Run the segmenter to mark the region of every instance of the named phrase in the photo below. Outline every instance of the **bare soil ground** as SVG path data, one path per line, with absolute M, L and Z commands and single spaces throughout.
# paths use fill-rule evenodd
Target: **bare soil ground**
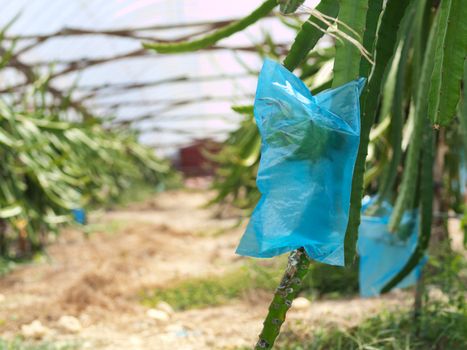
M 3 338 L 13 337 L 21 332 L 21 327 L 37 320 L 44 326 L 43 339 L 55 342 L 76 340 L 81 349 L 197 349 L 232 349 L 253 344 L 259 331 L 271 296 L 261 293 L 246 300 L 238 300 L 222 306 L 173 313 L 168 320 L 158 320 L 148 316 L 147 308 L 140 303 L 141 290 L 163 286 L 167 283 L 191 277 L 222 273 L 243 263 L 233 252 L 242 232 L 242 227 L 235 227 L 237 218 L 219 218 L 212 209 L 202 208 L 210 196 L 206 191 L 173 191 L 158 195 L 142 203 L 131 205 L 125 209 L 92 215 L 91 222 L 92 233 L 87 237 L 80 229 L 69 228 L 49 247 L 46 260 L 19 267 L 0 280 L 0 331 Z M 384 308 L 405 305 L 410 301 L 406 294 L 393 294 L 384 298 L 314 301 L 309 308 L 292 309 L 288 318 L 315 324 L 334 322 L 344 327 L 352 325 Z M 64 330 L 59 321 L 63 315 L 75 316 L 82 326 L 76 331 Z

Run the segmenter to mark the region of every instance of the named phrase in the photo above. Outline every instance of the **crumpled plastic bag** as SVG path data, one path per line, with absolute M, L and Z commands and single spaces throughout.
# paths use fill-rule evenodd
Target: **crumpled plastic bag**
M 388 202 L 383 202 L 378 211 L 370 216 L 365 214 L 366 209 L 373 203 L 374 199 L 370 199 L 366 197 L 363 202 L 362 207 L 362 213 L 357 246 L 358 252 L 360 258 L 359 265 L 359 281 L 360 295 L 363 297 L 370 297 L 379 295 L 381 290 L 404 266 L 411 256 L 417 245 L 418 239 L 419 217 L 418 210 L 408 211 L 404 214 L 398 232 L 390 233 L 388 230 L 388 224 L 393 208 Z M 423 266 L 427 260 L 425 256 L 408 276 L 407 276 L 394 288 L 405 288 L 415 284 L 420 277 Z
M 361 78 L 334 89 L 326 90 L 314 97 L 303 82 L 281 65 L 271 60 L 266 60 L 260 73 L 254 107 L 254 115 L 262 139 L 261 158 L 257 178 L 257 185 L 262 196 L 253 213 L 250 221 L 237 249 L 237 254 L 255 257 L 272 257 L 302 247 L 312 259 L 332 265 L 344 266 L 344 239 L 349 213 L 351 182 L 360 138 L 360 114 L 359 97 L 365 80 Z

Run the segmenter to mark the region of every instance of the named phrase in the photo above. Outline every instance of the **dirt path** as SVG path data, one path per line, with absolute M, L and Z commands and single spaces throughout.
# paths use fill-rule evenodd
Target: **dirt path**
M 82 349 L 192 349 L 196 350 L 230 348 L 254 343 L 268 305 L 269 296 L 258 295 L 254 300 L 236 301 L 223 306 L 173 313 L 168 320 L 158 320 L 148 316 L 148 309 L 141 305 L 138 298 L 142 290 L 162 286 L 169 281 L 181 280 L 191 277 L 222 273 L 243 263 L 234 253 L 242 228 L 233 228 L 237 219 L 217 219 L 212 210 L 200 208 L 209 197 L 205 192 L 175 191 L 162 194 L 144 203 L 132 205 L 123 210 L 94 215 L 89 228 L 94 232 L 87 238 L 80 230 L 68 229 L 48 250 L 47 261 L 20 267 L 0 280 L 0 316 L 2 336 L 7 338 L 19 333 L 22 326 L 38 320 L 44 328 L 40 337 L 54 342 L 76 340 Z M 322 301 L 314 302 L 311 307 L 291 310 L 290 319 L 300 319 L 310 323 L 323 321 L 336 322 L 344 326 L 353 324 L 384 307 L 401 304 L 396 295 L 382 299 Z M 60 318 L 65 315 L 76 317 L 80 324 L 78 329 L 66 328 Z

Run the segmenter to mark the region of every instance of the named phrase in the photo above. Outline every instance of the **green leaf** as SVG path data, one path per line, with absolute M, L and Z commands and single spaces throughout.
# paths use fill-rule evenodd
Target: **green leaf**
M 375 47 L 375 63 L 366 88 L 363 93 L 361 98 L 362 104 L 362 117 L 360 143 L 353 175 L 350 205 L 349 221 L 347 227 L 345 239 L 345 257 L 346 265 L 350 265 L 354 262 L 356 250 L 356 244 L 358 236 L 358 229 L 360 222 L 361 201 L 363 192 L 363 184 L 366 158 L 370 131 L 375 119 L 381 91 L 384 74 L 394 53 L 397 46 L 397 36 L 398 30 L 406 9 L 411 1 L 408 0 L 388 0 L 381 18 L 381 22 L 378 31 Z
M 324 34 L 327 28 L 327 24 L 319 22 L 315 24 L 316 18 L 312 14 L 303 24 L 294 41 L 288 54 L 283 63 L 285 67 L 291 71 L 295 69 L 306 57 L 310 50 L 315 46 L 318 41 Z M 327 16 L 334 17 L 338 15 L 339 5 L 337 0 L 322 0 L 316 8 L 316 10 Z M 309 22 L 312 22 L 322 30 L 319 29 Z
M 416 248 L 403 267 L 394 278 L 393 278 L 382 288 L 381 292 L 384 293 L 388 292 L 406 277 L 419 263 L 423 257 L 427 249 L 431 235 L 432 221 L 433 197 L 433 176 L 434 140 L 433 131 L 427 123 L 424 128 L 423 143 L 423 152 L 421 178 L 421 187 L 420 191 L 421 197 L 421 221 L 419 229 L 419 236 Z
M 428 94 L 430 87 L 430 77 L 434 67 L 438 33 L 443 30 L 446 22 L 446 12 L 439 11 L 437 15 L 430 31 L 430 35 L 423 61 L 423 63 L 415 104 L 414 130 L 411 139 L 399 192 L 389 223 L 389 231 L 393 232 L 397 231 L 402 218 L 405 211 L 414 205 L 414 199 L 419 168 L 419 162 L 422 145 L 423 130 L 428 122 L 427 116 L 428 100 Z
M 22 213 L 22 207 L 18 205 L 11 205 L 11 206 L 0 208 L 0 217 L 1 219 L 5 219 L 13 217 L 18 215 Z
M 234 105 L 236 106 L 231 106 L 231 109 L 236 112 L 240 114 L 251 115 L 253 115 L 253 109 L 254 109 L 253 105 Z
M 336 87 L 346 83 L 359 77 L 361 54 L 358 48 L 346 40 L 336 42 L 336 52 L 334 64 L 334 77 L 332 86 Z M 352 36 L 358 35 L 357 40 L 362 44 L 368 6 L 368 0 L 341 0 L 340 5 L 338 18 L 341 23 L 338 24 L 338 29 Z M 355 33 L 351 33 L 349 29 L 345 25 L 349 26 Z
M 306 0 L 278 0 L 278 2 L 280 6 L 280 11 L 284 14 L 290 14 L 295 12 L 305 1 Z
M 373 0 L 368 2 L 368 8 L 363 39 L 363 45 L 366 50 L 373 56 L 376 36 L 380 15 L 382 11 L 383 7 L 383 0 Z M 367 77 L 371 69 L 371 64 L 366 60 L 361 60 L 360 67 L 360 71 L 359 75 L 362 77 Z
M 12 138 L 11 138 L 9 134 L 8 134 L 0 128 L 0 142 L 9 147 L 13 147 L 16 143 L 16 141 Z
M 405 79 L 406 69 L 410 51 L 410 37 L 406 36 L 401 46 L 400 58 L 398 64 L 396 81 L 391 109 L 391 120 L 389 140 L 392 148 L 392 154 L 390 162 L 382 177 L 382 179 L 379 185 L 377 203 L 374 205 L 378 206 L 385 200 L 387 200 L 397 178 L 398 168 L 402 155 L 402 134 L 405 116 L 404 94 L 404 90 L 406 83 Z
M 238 21 L 232 23 L 212 33 L 192 41 L 186 41 L 174 43 L 143 43 L 144 48 L 154 50 L 159 53 L 176 53 L 189 52 L 203 49 L 212 46 L 221 40 L 241 31 L 269 14 L 277 4 L 276 0 L 267 0 L 249 15 Z
M 443 21 L 436 36 L 436 45 L 435 62 L 431 82 L 428 114 L 433 123 L 445 125 L 449 123 L 455 115 L 458 102 L 459 102 L 464 63 L 467 51 L 467 3 L 463 0 L 442 0 L 439 11 Z

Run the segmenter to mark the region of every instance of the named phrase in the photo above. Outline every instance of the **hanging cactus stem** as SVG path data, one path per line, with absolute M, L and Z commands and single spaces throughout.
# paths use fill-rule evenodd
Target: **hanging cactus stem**
M 259 339 L 254 350 L 272 349 L 275 341 L 280 331 L 281 326 L 285 320 L 287 312 L 292 305 L 292 303 L 300 290 L 302 282 L 308 271 L 310 260 L 303 248 L 299 248 L 291 253 L 288 259 L 287 267 L 279 285 L 275 292 L 274 296 L 269 308 L 268 313 L 263 324 L 263 329 L 259 336 Z

